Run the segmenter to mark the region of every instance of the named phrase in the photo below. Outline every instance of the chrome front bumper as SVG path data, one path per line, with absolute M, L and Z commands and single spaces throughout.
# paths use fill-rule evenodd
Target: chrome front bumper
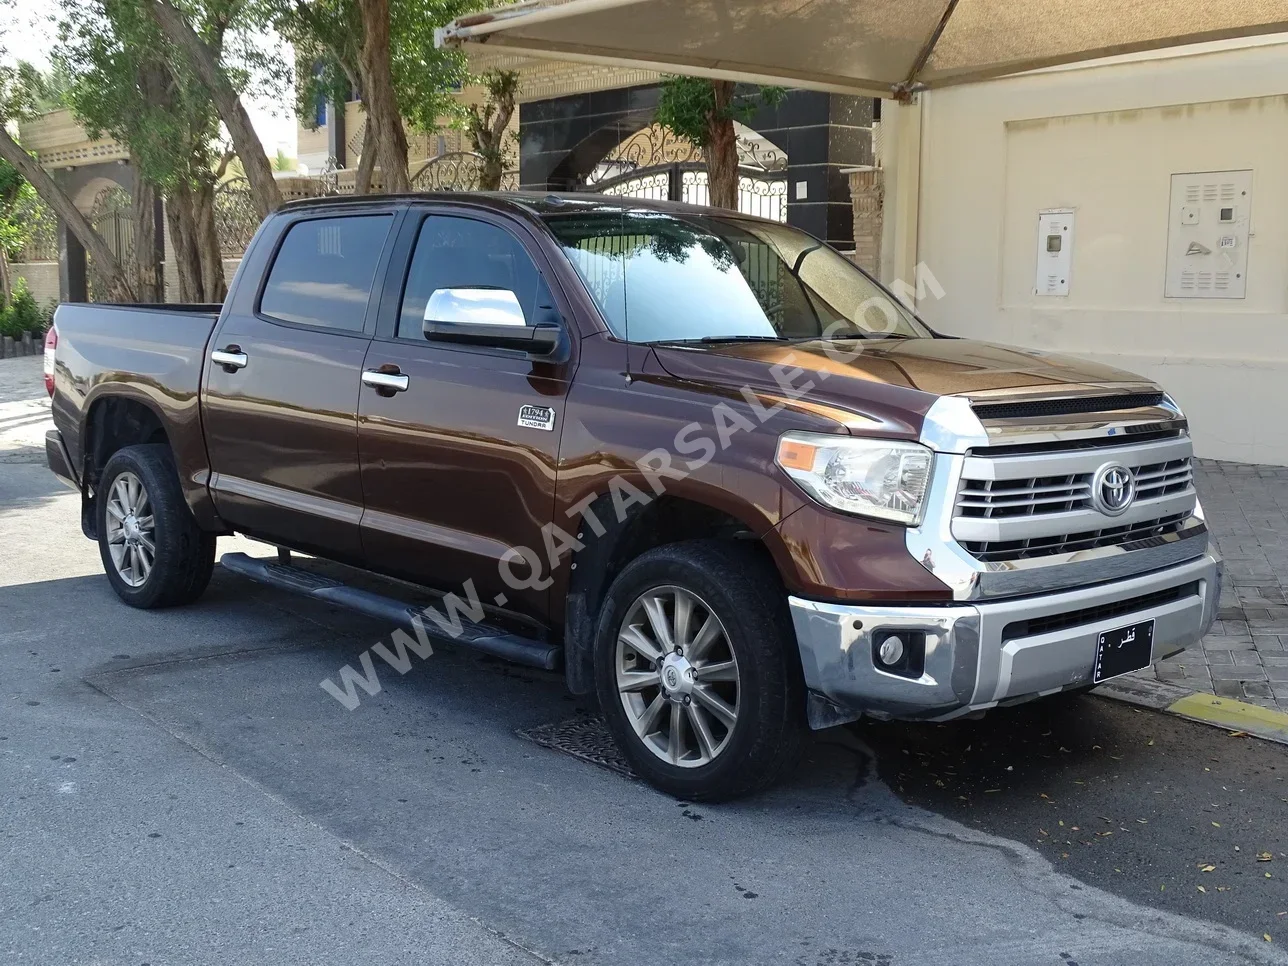
M 941 606 L 860 606 L 831 604 L 791 597 L 789 601 L 810 698 L 810 724 L 818 728 L 868 714 L 883 717 L 939 720 L 1091 684 L 1099 633 L 1150 619 L 1154 620 L 1153 661 L 1200 640 L 1216 618 L 1222 573 L 1219 557 L 1209 553 L 1179 565 L 1122 580 L 1037 596 Z M 924 669 L 916 679 L 879 670 L 873 656 L 873 638 L 891 630 L 924 633 Z M 1019 623 L 1067 616 L 1069 626 L 1027 636 Z M 1154 597 L 1124 611 L 1121 603 L 1147 597 Z M 1164 603 L 1154 602 L 1179 588 L 1183 591 Z

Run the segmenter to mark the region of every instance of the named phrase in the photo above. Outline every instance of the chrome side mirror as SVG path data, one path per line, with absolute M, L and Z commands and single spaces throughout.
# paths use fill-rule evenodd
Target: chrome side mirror
M 562 326 L 557 312 L 539 310 L 535 325 L 529 325 L 516 294 L 510 290 L 487 288 L 443 288 L 434 291 L 427 302 L 423 322 L 423 334 L 426 340 L 520 350 L 532 355 L 550 356 L 561 344 Z
M 435 289 L 425 307 L 424 322 L 445 323 L 464 325 L 526 326 L 526 320 L 523 310 L 515 293 L 507 289 L 472 287 Z

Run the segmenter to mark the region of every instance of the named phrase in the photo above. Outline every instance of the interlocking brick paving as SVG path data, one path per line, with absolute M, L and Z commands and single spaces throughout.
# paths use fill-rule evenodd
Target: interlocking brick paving
M 1288 521 L 1288 468 L 1198 459 L 1196 463 L 1196 483 L 1213 537 L 1226 562 L 1218 620 L 1205 640 L 1137 675 L 1288 712 Z

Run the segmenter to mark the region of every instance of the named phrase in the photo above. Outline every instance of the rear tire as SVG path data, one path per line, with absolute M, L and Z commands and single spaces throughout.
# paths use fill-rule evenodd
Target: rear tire
M 129 606 L 146 609 L 188 604 L 200 597 L 210 581 L 213 569 L 216 536 L 199 528 L 184 499 L 169 447 L 157 444 L 127 446 L 113 454 L 104 469 L 96 493 L 95 508 L 101 560 L 114 591 Z
M 636 773 L 659 789 L 687 801 L 718 801 L 745 795 L 780 780 L 799 759 L 806 736 L 803 678 L 782 585 L 772 567 L 749 546 L 715 540 L 678 543 L 649 550 L 626 566 L 608 590 L 597 624 L 595 655 L 596 690 L 611 733 Z

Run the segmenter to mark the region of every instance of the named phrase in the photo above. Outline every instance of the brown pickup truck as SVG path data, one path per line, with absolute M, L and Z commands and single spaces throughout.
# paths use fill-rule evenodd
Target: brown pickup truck
M 621 749 L 641 777 L 687 799 L 732 797 L 768 783 L 793 763 L 809 730 L 868 716 L 941 720 L 1064 691 L 1083 690 L 1198 641 L 1215 616 L 1221 574 L 1192 481 L 1188 425 L 1176 404 L 1153 383 L 1094 363 L 939 336 L 843 256 L 789 226 L 714 210 L 589 196 L 462 195 L 316 200 L 282 207 L 257 232 L 223 306 L 63 305 L 49 342 L 55 427 L 46 441 L 51 469 L 82 493 L 82 529 L 99 544 L 108 579 L 125 603 L 144 608 L 192 602 L 212 575 L 217 535 L 237 532 L 346 567 L 226 553 L 220 563 L 251 578 L 372 614 L 398 626 L 562 673 L 572 693 L 596 696 Z M 409 583 L 438 595 L 423 608 Z

